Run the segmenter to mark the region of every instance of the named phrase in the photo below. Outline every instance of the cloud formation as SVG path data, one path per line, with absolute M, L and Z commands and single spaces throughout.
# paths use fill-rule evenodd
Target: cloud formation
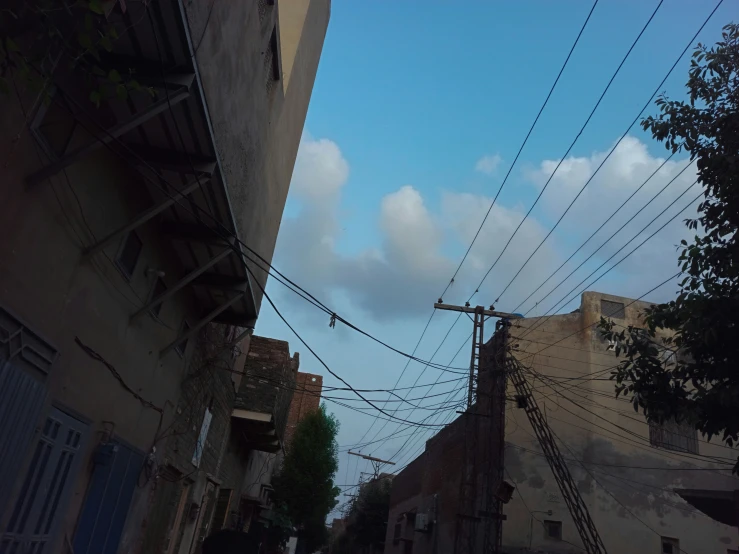
M 304 136 L 298 153 L 291 192 L 301 205 L 298 215 L 284 219 L 275 256 L 280 268 L 328 303 L 337 292 L 377 321 L 401 320 L 426 314 L 453 274 L 492 202 L 491 197 L 465 192 L 442 190 L 438 210 L 432 212 L 420 189 L 408 183 L 382 198 L 376 210 L 380 241 L 372 247 L 348 253 L 336 246 L 342 232 L 340 201 L 349 177 L 349 165 L 336 142 Z M 492 303 L 551 229 L 542 221 L 556 221 L 606 155 L 607 151 L 584 157 L 570 157 L 563 162 L 541 199 L 541 211 L 536 211 L 523 223 L 503 255 L 501 251 L 529 208 L 496 204 L 444 300 L 461 303 L 480 288 L 473 302 Z M 534 290 L 666 160 L 650 155 L 645 144 L 629 136 L 617 149 L 575 203 L 554 234 L 544 244 L 502 296 L 500 309 L 511 309 Z M 541 302 L 535 313 L 544 313 L 600 264 L 636 235 L 636 239 L 575 292 L 609 267 L 682 208 L 699 190 L 695 187 L 642 233 L 637 233 L 695 180 L 695 169 L 689 168 L 679 175 L 686 162 L 668 161 L 619 213 L 569 263 L 517 311 L 523 311 Z M 592 288 L 636 297 L 676 270 L 675 246 L 686 233 L 681 222 L 687 213 L 665 228 L 618 268 L 619 279 Z M 543 160 L 538 166 L 523 172 L 530 186 L 540 190 L 559 160 Z M 578 272 L 544 298 L 571 270 L 603 244 L 602 248 Z M 665 188 L 650 205 L 635 214 L 674 177 L 674 182 Z M 480 280 L 497 258 L 495 267 L 480 287 Z M 606 239 L 625 223 L 624 229 L 606 244 Z
M 490 155 L 486 155 L 479 159 L 475 166 L 475 170 L 486 175 L 490 176 L 494 174 L 502 161 L 502 157 L 498 153 Z

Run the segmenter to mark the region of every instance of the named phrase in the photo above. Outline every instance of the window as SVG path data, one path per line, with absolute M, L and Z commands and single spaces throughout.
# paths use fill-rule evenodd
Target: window
M 157 278 L 151 293 L 150 297 L 150 301 L 156 298 L 162 294 L 166 291 L 166 285 L 161 278 Z M 161 311 L 162 305 L 162 301 L 155 306 L 151 308 L 150 312 L 154 317 L 158 318 Z
M 608 318 L 625 319 L 625 307 L 623 303 L 610 301 L 601 298 L 601 313 L 603 317 Z
M 186 352 L 187 345 L 190 339 L 183 340 L 175 346 L 175 350 L 180 356 L 184 356 Z M 189 324 L 185 320 L 181 327 L 180 331 L 180 335 L 187 333 L 191 328 Z
M 686 423 L 678 423 L 673 420 L 668 420 L 661 424 L 654 422 L 649 422 L 649 437 L 651 445 L 657 447 L 680 452 L 698 453 L 698 445 L 697 432 L 695 428 Z
M 394 529 L 393 540 L 396 545 L 400 538 L 402 529 L 402 524 L 400 523 L 396 523 L 394 527 Z
M 561 540 L 562 536 L 562 524 L 560 521 L 544 520 L 544 524 L 546 536 L 548 538 L 557 540 Z
M 199 467 L 201 460 L 212 418 L 212 412 L 210 408 L 206 408 L 198 438 L 195 447 L 191 462 L 195 467 Z
M 679 540 L 674 538 L 665 537 L 661 537 L 661 543 L 662 547 L 661 552 L 663 554 L 680 554 Z
M 133 275 L 136 266 L 142 250 L 142 241 L 134 231 L 128 233 L 125 237 L 115 260 L 116 265 L 126 278 L 130 280 Z
M 58 159 L 64 156 L 77 131 L 77 123 L 70 111 L 56 95 L 56 90 L 51 91 L 52 101 L 47 105 L 41 105 L 31 125 L 31 131 L 46 155 L 51 159 Z

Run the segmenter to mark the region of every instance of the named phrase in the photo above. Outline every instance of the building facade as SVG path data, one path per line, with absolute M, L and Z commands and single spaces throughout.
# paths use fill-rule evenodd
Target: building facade
M 536 401 L 557 441 L 563 458 L 576 483 L 608 552 L 697 552 L 725 554 L 738 550 L 737 528 L 721 523 L 682 499 L 693 490 L 735 491 L 738 480 L 730 474 L 736 451 L 716 441 L 709 442 L 685 425 L 649 423 L 626 399 L 616 398 L 610 372 L 617 363 L 616 345 L 603 340 L 595 325 L 601 316 L 610 317 L 617 327 L 641 326 L 641 313 L 648 303 L 588 291 L 582 295 L 580 308 L 574 312 L 548 317 L 511 320 L 509 347 L 524 369 Z M 505 415 L 504 480 L 515 487 L 510 501 L 502 507 L 502 552 L 579 552 L 584 549 L 572 518 L 526 414 L 526 399 L 519 399 L 509 377 Z M 464 458 L 464 418 L 459 418 L 427 442 L 425 451 L 396 477 L 393 486 L 385 553 L 453 552 L 456 518 L 460 504 L 460 467 Z M 486 446 L 497 422 L 480 422 L 477 442 L 485 465 Z M 673 353 L 665 352 L 665 363 L 669 364 Z M 418 526 L 418 513 L 428 525 Z M 492 516 L 481 509 L 480 520 Z M 489 350 L 486 363 L 494 359 Z M 485 479 L 483 469 L 477 479 Z
M 285 443 L 287 447 L 290 444 L 292 436 L 297 426 L 305 415 L 319 409 L 322 389 L 322 376 L 308 373 L 297 372 L 296 385 L 289 411 L 285 436 Z
M 0 440 L 6 453 L 0 462 L 0 545 L 9 552 L 197 552 L 199 539 L 225 504 L 225 484 L 247 479 L 254 446 L 275 448 L 274 421 L 247 422 L 247 444 L 231 441 L 233 413 L 247 381 L 231 378 L 247 361 L 250 336 L 259 312 L 266 273 L 255 265 L 271 259 L 330 12 L 329 0 L 214 2 L 206 19 L 197 10 L 205 3 L 164 0 L 156 2 L 105 2 L 105 13 L 84 18 L 84 25 L 116 26 L 117 36 L 96 51 L 105 76 L 61 62 L 57 52 L 44 46 L 42 62 L 30 68 L 47 80 L 41 93 L 16 73 L 0 108 L 0 142 L 4 145 L 0 218 Z M 30 21 L 21 19 L 11 32 L 20 52 L 41 47 Z M 163 506 L 172 506 L 181 527 L 193 530 L 174 540 L 162 529 Z

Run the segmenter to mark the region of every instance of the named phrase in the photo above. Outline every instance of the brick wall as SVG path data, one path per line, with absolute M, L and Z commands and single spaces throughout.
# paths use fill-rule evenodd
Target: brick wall
M 283 438 L 299 365 L 299 353 L 290 356 L 289 344 L 285 341 L 257 336 L 252 336 L 244 367 L 245 375 L 240 385 L 235 404 L 236 408 L 273 414 L 278 435 Z
M 322 376 L 302 372 L 298 372 L 297 374 L 295 391 L 289 409 L 284 441 L 286 449 L 289 445 L 293 434 L 298 424 L 306 414 L 319 409 L 322 389 Z
M 453 552 L 457 518 L 460 507 L 460 481 L 465 458 L 465 439 L 467 422 L 464 417 L 459 417 L 426 442 L 425 451 L 395 477 L 392 488 L 385 547 L 385 554 L 406 554 L 408 541 L 412 540 L 412 553 Z M 481 368 L 478 395 L 478 406 L 472 410 L 487 413 L 495 399 L 496 388 L 493 370 L 498 369 L 495 363 L 496 348 L 500 346 L 497 339 L 488 342 L 482 349 Z M 479 491 L 483 488 L 486 472 L 491 466 L 491 459 L 497 455 L 493 450 L 491 437 L 498 423 L 493 417 L 488 418 L 480 417 L 471 421 L 477 437 L 477 484 Z M 427 533 L 415 532 L 403 514 L 408 512 L 425 513 L 436 522 Z M 407 540 L 393 540 L 395 527 L 399 523 L 402 530 L 401 537 Z M 483 509 L 483 499 L 479 496 L 477 509 Z M 479 525 L 478 536 L 482 536 L 483 526 Z

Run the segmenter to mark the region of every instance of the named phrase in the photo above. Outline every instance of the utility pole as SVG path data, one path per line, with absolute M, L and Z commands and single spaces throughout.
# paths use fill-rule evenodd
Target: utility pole
M 460 485 L 460 494 L 455 533 L 454 554 L 477 554 L 480 546 L 489 552 L 490 542 L 494 543 L 495 552 L 499 552 L 501 535 L 500 530 L 502 521 L 500 503 L 495 504 L 495 513 L 491 513 L 493 490 L 498 488 L 502 481 L 504 429 L 504 421 L 493 422 L 495 409 L 501 419 L 505 406 L 505 375 L 503 366 L 496 363 L 494 368 L 485 368 L 482 358 L 482 350 L 484 343 L 484 323 L 487 318 L 494 317 L 506 320 L 522 317 L 520 315 L 495 311 L 492 305 L 488 310 L 482 306 L 471 307 L 468 302 L 465 306 L 444 304 L 441 300 L 433 305 L 436 309 L 474 314 L 467 401 L 465 418 L 464 462 Z M 491 419 L 490 425 L 499 427 L 498 432 L 493 432 L 491 437 L 494 444 L 488 445 L 489 461 L 490 468 L 483 477 L 485 493 L 480 499 L 478 495 L 478 453 L 477 440 L 479 433 L 480 419 L 486 417 Z M 501 374 L 493 376 L 491 390 L 488 392 L 479 390 L 480 370 L 491 370 Z M 478 523 L 485 519 L 484 544 L 480 545 L 478 536 Z M 489 414 L 481 413 L 480 408 L 483 403 L 488 407 Z M 487 394 L 491 398 L 486 402 L 479 402 L 480 397 Z M 490 526 L 496 525 L 495 537 L 492 541 Z M 494 476 L 490 470 L 494 464 L 496 471 Z M 500 459 L 492 460 L 494 454 Z
M 360 457 L 371 462 L 373 469 L 373 479 L 377 479 L 379 476 L 379 471 L 382 465 L 395 465 L 395 463 L 390 461 L 358 453 L 353 452 L 350 450 L 348 454 Z

